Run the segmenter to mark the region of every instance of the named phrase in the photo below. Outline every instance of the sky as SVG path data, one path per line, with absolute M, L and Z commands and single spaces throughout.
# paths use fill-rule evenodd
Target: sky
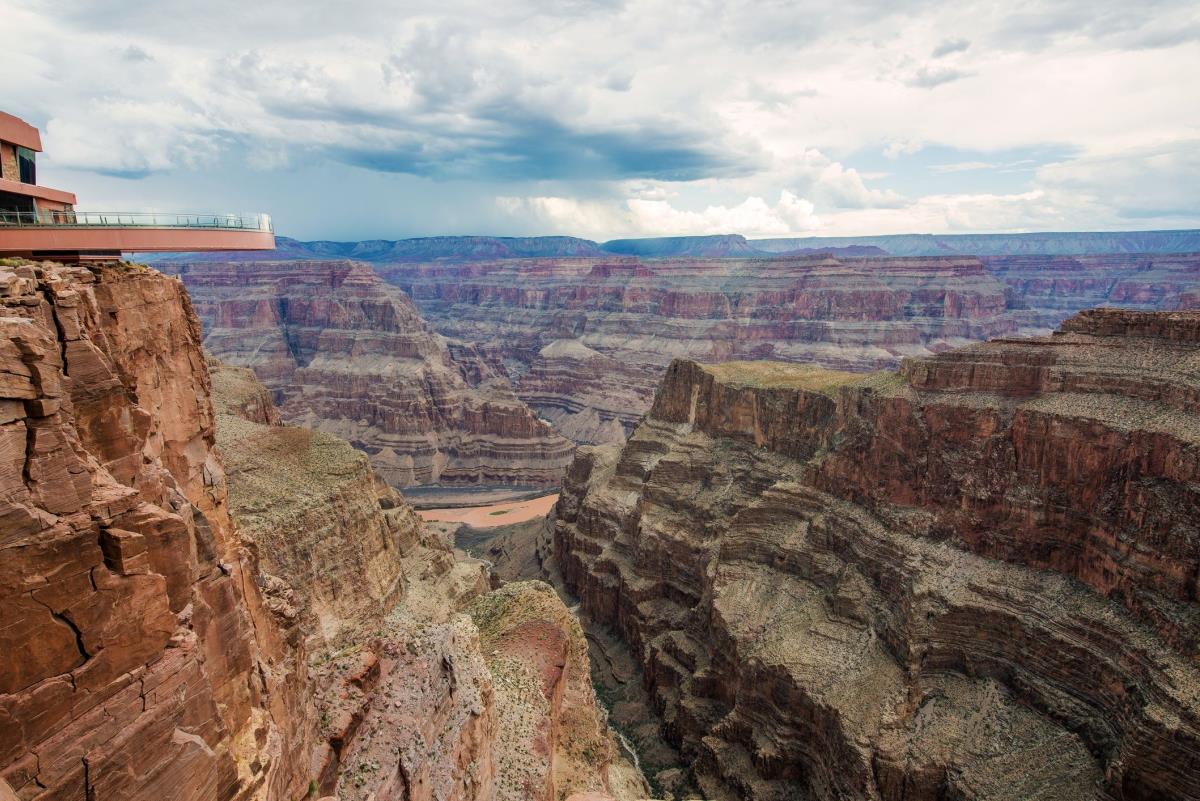
M 935 1 L 623 0 L 413 0 L 345 4 L 320 0 L 155 0 L 0 0 L 8 34 L 0 59 L 6 81 L 2 108 L 43 129 L 38 182 L 76 192 L 83 210 L 269 211 L 278 233 L 302 239 L 347 240 L 454 234 L 521 235 L 566 234 L 592 238 L 734 233 L 757 237 L 1200 227 L 1200 5 L 1194 0 Z

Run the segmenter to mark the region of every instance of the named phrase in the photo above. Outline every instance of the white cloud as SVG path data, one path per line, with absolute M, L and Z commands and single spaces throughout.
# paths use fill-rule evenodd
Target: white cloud
M 883 151 L 883 155 L 890 160 L 895 160 L 907 155 L 911 155 L 916 153 L 923 149 L 923 143 L 918 140 L 897 140 L 887 144 Z
M 936 173 L 943 174 L 972 171 L 992 168 L 998 166 L 990 162 L 976 161 L 967 161 L 965 162 L 959 162 L 931 165 L 930 170 Z
M 1074 198 L 1106 209 L 1120 217 L 1133 221 L 1145 218 L 1178 218 L 1183 220 L 1200 218 L 1200 201 L 1195 188 L 1200 185 L 1200 139 L 1129 150 L 1091 153 L 1073 160 L 1044 166 L 1036 174 L 1037 182 L 1061 196 Z
M 786 190 L 782 190 L 774 206 L 757 196 L 748 197 L 736 205 L 710 205 L 698 210 L 681 209 L 667 200 L 634 197 L 619 201 L 584 201 L 561 197 L 497 197 L 496 204 L 506 213 L 518 218 L 530 214 L 540 221 L 547 232 L 575 234 L 603 240 L 617 237 L 698 235 L 740 233 L 747 236 L 782 236 L 810 233 L 819 229 L 820 223 L 812 203 Z
M 864 177 L 856 169 L 828 159 L 815 150 L 805 153 L 806 168 L 801 171 L 814 195 L 835 208 L 897 208 L 905 206 L 908 201 L 894 190 L 870 188 L 865 184 Z

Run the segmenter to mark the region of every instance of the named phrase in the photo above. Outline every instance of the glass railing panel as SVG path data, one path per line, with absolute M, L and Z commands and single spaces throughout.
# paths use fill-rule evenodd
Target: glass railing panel
M 0 226 L 100 227 L 139 227 L 238 230 L 269 232 L 273 231 L 270 215 L 262 213 L 235 214 L 136 212 L 44 211 L 0 211 Z

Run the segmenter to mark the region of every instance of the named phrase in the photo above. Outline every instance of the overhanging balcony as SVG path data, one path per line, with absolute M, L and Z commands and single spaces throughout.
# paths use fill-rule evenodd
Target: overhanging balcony
M 102 212 L 43 210 L 39 211 L 0 211 L 0 254 L 32 255 L 62 253 L 103 256 L 128 252 L 163 252 L 265 250 L 273 249 L 275 244 L 271 220 L 268 214 L 187 214 L 144 212 Z

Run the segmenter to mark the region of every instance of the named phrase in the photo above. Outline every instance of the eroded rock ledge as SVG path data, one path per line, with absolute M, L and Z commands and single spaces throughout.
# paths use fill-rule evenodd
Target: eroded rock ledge
M 671 364 L 649 414 L 624 447 L 582 448 L 571 467 L 557 511 L 556 547 L 566 580 L 592 614 L 618 628 L 642 661 L 657 702 L 703 789 L 713 799 L 851 798 L 1188 799 L 1200 797 L 1200 587 L 1200 403 L 1200 312 L 1162 314 L 1101 310 L 1076 315 L 1051 337 L 986 343 L 904 363 L 898 373 L 859 375 L 773 363 Z

